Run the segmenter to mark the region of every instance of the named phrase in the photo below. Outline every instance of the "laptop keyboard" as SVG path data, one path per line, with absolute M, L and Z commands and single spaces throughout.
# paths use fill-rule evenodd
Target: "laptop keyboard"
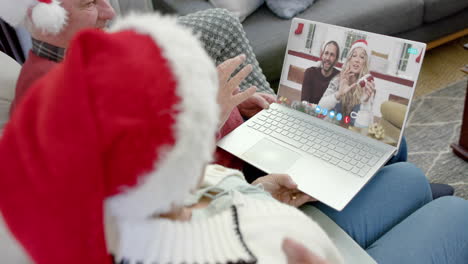
M 364 143 L 351 140 L 346 140 L 345 134 L 340 134 L 335 130 L 333 131 L 325 127 L 309 123 L 302 119 L 294 116 L 285 111 L 274 109 L 268 109 L 255 116 L 247 126 L 264 134 L 269 135 L 296 148 L 311 154 L 324 161 L 357 175 L 364 177 L 370 169 L 384 154 Z

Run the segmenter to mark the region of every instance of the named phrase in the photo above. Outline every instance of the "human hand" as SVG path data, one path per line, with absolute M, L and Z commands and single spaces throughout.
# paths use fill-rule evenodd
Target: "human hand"
M 285 253 L 287 258 L 288 264 L 328 264 L 328 262 L 319 257 L 306 248 L 302 245 L 288 238 L 284 239 L 282 244 L 282 248 Z
M 261 184 L 264 188 L 267 191 L 276 199 L 279 201 L 295 207 L 298 207 L 302 205 L 307 202 L 318 201 L 297 189 L 297 185 L 292 179 L 289 175 L 283 174 L 270 174 L 256 179 L 252 184 L 253 185 Z
M 347 93 L 353 89 L 356 88 L 357 84 L 358 83 L 355 83 L 351 85 L 349 85 L 350 80 L 354 77 L 355 79 L 355 74 L 348 69 L 345 69 L 340 75 L 340 80 L 339 89 L 336 94 L 336 99 L 338 99 L 338 100 Z
M 364 102 L 368 102 L 371 97 L 372 99 L 374 95 L 375 97 L 375 84 L 373 80 L 369 81 L 367 81 L 365 87 L 364 86 L 363 100 Z
M 245 61 L 246 57 L 243 54 L 236 57 L 229 59 L 217 66 L 219 81 L 219 88 L 217 101 L 220 106 L 221 110 L 220 122 L 219 127 L 222 127 L 229 117 L 229 116 L 233 109 L 250 97 L 257 91 L 255 85 L 242 92 L 239 91 L 238 86 L 251 72 L 253 68 L 250 64 L 241 69 L 235 76 L 231 77 L 231 76 L 235 69 Z
M 270 104 L 275 102 L 276 100 L 276 96 L 270 94 L 262 93 L 255 93 L 255 94 L 247 99 L 243 102 L 238 105 L 238 108 L 240 112 L 243 117 L 249 118 L 253 116 L 262 110 L 268 108 Z

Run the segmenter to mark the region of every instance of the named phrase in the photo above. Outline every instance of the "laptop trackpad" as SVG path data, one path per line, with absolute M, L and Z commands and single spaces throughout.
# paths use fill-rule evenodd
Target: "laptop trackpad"
M 257 167 L 269 173 L 285 173 L 301 156 L 301 155 L 268 139 L 264 138 L 258 142 L 244 153 L 240 156 L 248 162 Z

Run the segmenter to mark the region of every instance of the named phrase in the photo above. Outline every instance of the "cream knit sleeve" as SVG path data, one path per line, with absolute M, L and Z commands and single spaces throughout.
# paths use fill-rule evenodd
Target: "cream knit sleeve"
M 324 93 L 318 104 L 320 107 L 329 109 L 329 110 L 334 108 L 338 102 L 338 101 L 335 96 L 335 94 L 339 89 L 339 74 L 333 78 L 330 82 L 328 87 Z
M 242 172 L 238 170 L 232 169 L 227 168 L 223 166 L 215 164 L 211 164 L 213 165 L 208 165 L 205 169 L 204 176 L 202 184 L 199 188 L 203 188 L 217 185 L 220 182 L 225 178 L 229 176 L 236 176 L 244 180 L 245 180 L 245 178 Z

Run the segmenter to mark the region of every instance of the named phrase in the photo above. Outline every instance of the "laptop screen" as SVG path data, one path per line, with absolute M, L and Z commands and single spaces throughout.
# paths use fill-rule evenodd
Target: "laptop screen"
M 292 22 L 278 93 L 278 101 L 282 104 L 350 130 L 394 146 L 399 146 L 411 100 L 416 84 L 425 51 L 426 44 L 362 31 L 295 18 Z

